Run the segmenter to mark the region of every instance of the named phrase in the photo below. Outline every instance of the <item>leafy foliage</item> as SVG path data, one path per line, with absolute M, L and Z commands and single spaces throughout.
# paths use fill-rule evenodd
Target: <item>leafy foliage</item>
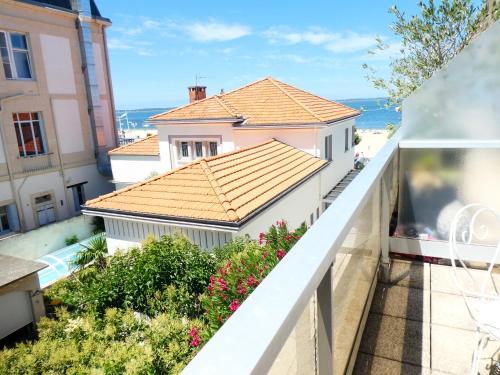
M 66 246 L 69 246 L 78 243 L 78 237 L 76 235 L 72 235 L 64 239 Z
M 89 243 L 88 246 L 81 244 L 82 248 L 77 254 L 75 259 L 73 260 L 72 265 L 78 269 L 80 269 L 92 263 L 95 263 L 96 267 L 103 269 L 105 265 L 105 259 L 107 252 L 107 245 L 105 236 L 102 234 L 92 239 Z
M 130 249 L 125 253 L 119 253 L 107 259 L 106 265 L 102 269 L 94 265 L 81 270 L 69 278 L 55 284 L 49 291 L 49 297 L 59 300 L 70 308 L 79 311 L 93 311 L 101 315 L 108 308 L 112 307 L 123 308 L 130 308 L 149 315 L 155 315 L 156 311 L 153 307 L 154 301 L 172 297 L 172 289 L 168 294 L 164 289 L 171 285 L 183 295 L 187 292 L 190 297 L 189 308 L 189 315 L 194 315 L 199 309 L 199 302 L 197 296 L 202 293 L 208 283 L 209 277 L 215 268 L 214 258 L 208 252 L 203 251 L 183 237 L 177 236 L 173 237 L 164 236 L 159 240 L 147 239 L 141 249 L 135 248 Z
M 39 340 L 33 343 L 21 343 L 14 349 L 6 349 L 0 352 L 0 373 L 13 375 L 22 374 L 85 374 L 92 373 L 115 374 L 150 374 L 157 373 L 168 374 L 179 373 L 196 352 L 197 348 L 190 345 L 191 339 L 188 333 L 193 326 L 203 328 L 203 323 L 198 320 L 184 320 L 176 319 L 167 314 L 161 314 L 151 320 L 129 310 L 107 309 L 102 318 L 90 313 L 75 316 L 60 308 L 56 319 L 43 318 L 38 324 Z
M 226 258 L 221 258 L 217 272 L 211 276 L 207 291 L 202 298 L 202 303 L 209 328 L 209 335 L 213 334 L 238 308 L 248 296 L 261 282 L 307 230 L 305 223 L 295 231 L 289 231 L 285 222 L 279 220 L 276 225 L 272 226 L 267 233 L 260 233 L 259 242 L 248 242 L 236 244 L 236 248 L 229 249 L 224 253 L 230 255 Z M 240 247 L 244 243 L 244 249 Z
M 394 33 L 401 41 L 399 53 L 390 63 L 391 74 L 388 80 L 377 76 L 377 71 L 366 64 L 362 66 L 367 70 L 367 79 L 371 81 L 375 88 L 381 89 L 389 93 L 389 104 L 399 104 L 406 97 L 418 88 L 438 70 L 466 46 L 477 32 L 481 23 L 481 14 L 478 8 L 473 5 L 472 0 L 441 0 L 437 6 L 434 0 L 419 2 L 420 14 L 408 18 L 395 6 L 391 7 L 389 11 L 396 19 L 391 28 Z M 371 51 L 372 54 L 381 53 L 386 53 L 390 47 L 379 36 L 375 51 Z

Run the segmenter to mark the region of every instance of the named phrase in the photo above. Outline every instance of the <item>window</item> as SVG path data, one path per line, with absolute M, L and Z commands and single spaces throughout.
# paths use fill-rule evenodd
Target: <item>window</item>
M 34 156 L 38 155 L 45 154 L 46 150 L 42 123 L 41 114 L 36 112 L 30 113 L 14 113 L 13 117 L 15 128 L 19 154 L 22 157 Z
M 319 207 L 317 207 L 316 212 L 316 220 L 319 219 L 320 214 L 319 209 Z
M 352 126 L 351 131 L 351 146 L 354 147 L 355 145 L 355 135 L 356 131 L 355 126 Z
M 181 157 L 184 158 L 189 158 L 189 147 L 188 142 L 181 142 Z
M 312 212 L 310 215 L 310 225 L 311 227 L 314 223 L 314 215 Z
M 345 151 L 346 153 L 349 149 L 349 133 L 348 128 L 345 128 Z
M 26 35 L 20 33 L 0 31 L 0 53 L 5 74 L 6 79 L 31 79 L 32 77 L 31 64 Z
M 217 154 L 217 142 L 209 142 L 209 155 L 212 156 L 216 156 Z
M 333 160 L 332 155 L 333 148 L 332 141 L 332 135 L 329 135 L 325 137 L 325 159 L 329 161 L 331 161 Z
M 198 141 L 196 142 L 195 143 L 196 157 L 199 158 L 203 157 L 203 143 Z
M 81 209 L 81 206 L 85 204 L 86 199 L 85 196 L 84 187 L 84 183 L 76 185 L 75 185 L 71 187 L 73 195 L 75 211 L 80 213 Z
M 1 207 L 0 208 L 0 233 L 4 233 L 10 231 L 10 227 L 9 223 L 7 210 L 7 206 L 3 206 Z

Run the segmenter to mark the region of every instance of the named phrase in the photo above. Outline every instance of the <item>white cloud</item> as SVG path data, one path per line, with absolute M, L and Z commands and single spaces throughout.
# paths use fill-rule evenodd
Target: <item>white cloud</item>
M 205 23 L 199 22 L 188 24 L 183 28 L 184 30 L 193 40 L 201 42 L 222 41 L 227 41 L 237 39 L 250 34 L 252 29 L 244 25 L 236 24 L 226 24 L 214 21 L 210 21 Z
M 107 47 L 111 50 L 129 50 L 133 48 L 130 44 L 125 42 L 125 41 L 118 38 L 109 38 L 107 41 Z
M 359 34 L 351 31 L 341 32 L 333 32 L 322 28 L 312 27 L 305 31 L 294 31 L 286 27 L 272 27 L 263 33 L 264 37 L 268 39 L 271 43 L 280 43 L 292 44 L 307 43 L 313 45 L 322 46 L 329 51 L 335 53 L 350 53 L 368 49 L 376 45 L 375 35 L 371 34 Z

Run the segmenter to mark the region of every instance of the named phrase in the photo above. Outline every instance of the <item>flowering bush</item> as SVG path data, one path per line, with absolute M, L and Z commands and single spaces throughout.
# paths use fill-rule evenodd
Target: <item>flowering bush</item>
M 202 297 L 202 305 L 205 310 L 205 315 L 210 330 L 209 334 L 213 334 L 239 307 L 248 296 L 260 283 L 286 254 L 304 233 L 307 229 L 305 224 L 294 231 L 290 231 L 284 221 L 279 221 L 270 228 L 267 233 L 260 233 L 258 242 L 247 242 L 244 250 L 232 252 L 230 256 L 220 262 L 217 272 L 210 276 L 210 281 L 206 291 Z

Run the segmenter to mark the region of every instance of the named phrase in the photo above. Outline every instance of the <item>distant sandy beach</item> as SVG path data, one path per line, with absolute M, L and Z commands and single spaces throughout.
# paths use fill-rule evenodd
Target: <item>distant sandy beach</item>
M 142 129 L 134 129 L 126 130 L 124 129 L 120 134 L 120 136 L 124 136 L 124 138 L 129 139 L 138 139 L 136 140 L 142 139 L 150 135 L 155 135 L 157 134 L 157 130 L 155 127 L 151 127 L 147 129 L 140 128 Z
M 387 140 L 388 131 L 384 129 L 357 129 L 358 134 L 362 137 L 361 142 L 355 148 L 356 153 L 359 153 L 360 155 L 370 159 L 374 157 L 379 150 L 383 147 Z

